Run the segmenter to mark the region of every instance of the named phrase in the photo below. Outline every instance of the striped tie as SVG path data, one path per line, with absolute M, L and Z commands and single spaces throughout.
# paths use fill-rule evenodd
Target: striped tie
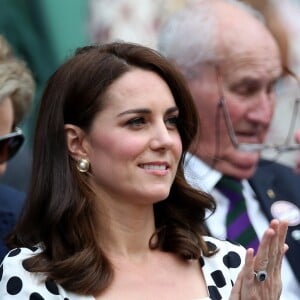
M 248 215 L 246 206 L 245 199 L 242 193 L 243 188 L 241 182 L 238 180 L 228 176 L 223 176 L 217 184 L 216 187 L 223 195 L 227 197 L 230 201 L 229 207 L 226 219 L 227 233 L 227 239 L 238 242 L 246 248 L 253 248 L 256 252 L 259 245 L 259 241 L 256 234 L 254 229 L 251 223 Z

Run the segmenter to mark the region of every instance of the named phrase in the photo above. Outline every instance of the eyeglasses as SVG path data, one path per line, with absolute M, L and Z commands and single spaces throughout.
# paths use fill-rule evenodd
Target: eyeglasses
M 15 128 L 15 131 L 6 135 L 2 136 L 0 136 L 0 164 L 4 163 L 10 159 L 15 155 L 22 145 L 24 141 L 24 136 L 21 129 L 19 128 Z
M 218 105 L 218 111 L 222 109 L 223 116 L 230 140 L 234 147 L 242 151 L 249 152 L 259 152 L 267 150 L 272 150 L 279 154 L 284 152 L 300 150 L 300 144 L 291 144 L 292 137 L 296 124 L 297 117 L 299 110 L 300 102 L 300 98 L 295 99 L 293 107 L 291 120 L 288 128 L 288 132 L 285 141 L 281 144 L 269 144 L 247 143 L 239 143 L 235 134 L 230 116 L 227 107 L 223 89 L 222 78 L 220 72 L 216 69 L 220 97 Z M 296 80 L 298 88 L 300 88 L 300 82 L 297 76 L 293 72 L 288 69 L 285 69 L 286 74 L 290 75 L 294 79 Z M 218 119 L 218 113 L 217 117 Z M 219 126 L 220 129 L 220 123 Z

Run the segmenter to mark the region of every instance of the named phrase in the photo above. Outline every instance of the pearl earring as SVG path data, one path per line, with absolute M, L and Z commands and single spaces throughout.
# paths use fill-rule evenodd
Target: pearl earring
M 90 167 L 90 163 L 88 159 L 82 158 L 77 161 L 77 165 L 76 165 L 79 172 L 80 172 L 84 173 L 88 171 Z

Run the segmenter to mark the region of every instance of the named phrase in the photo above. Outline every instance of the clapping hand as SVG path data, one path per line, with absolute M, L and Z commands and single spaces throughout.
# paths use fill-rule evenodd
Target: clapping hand
M 282 260 L 284 255 L 288 249 L 288 247 L 285 241 L 288 225 L 288 223 L 284 221 L 272 220 L 269 227 L 265 232 L 262 238 L 257 254 L 254 256 L 254 249 L 248 249 L 246 253 L 245 264 L 237 279 L 237 280 L 232 290 L 230 300 L 246 300 L 250 299 L 263 300 L 275 300 L 280 298 L 282 288 L 281 271 Z

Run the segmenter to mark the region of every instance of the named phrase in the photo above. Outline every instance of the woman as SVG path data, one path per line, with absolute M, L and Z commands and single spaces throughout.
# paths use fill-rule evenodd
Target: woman
M 10 248 L 17 247 L 4 258 L 0 292 L 1 299 L 11 299 L 11 295 L 36 299 L 201 299 L 221 297 L 235 299 L 252 299 L 252 293 L 259 299 L 278 299 L 281 290 L 280 264 L 287 247 L 284 243 L 287 224 L 276 221 L 272 222 L 262 241 L 262 246 L 254 259 L 252 249 L 247 252 L 240 246 L 203 236 L 205 230 L 203 224 L 206 210 L 214 210 L 214 202 L 212 198 L 191 188 L 186 182 L 183 175 L 183 158 L 198 129 L 197 117 L 190 94 L 180 74 L 164 58 L 154 51 L 139 45 L 124 43 L 113 43 L 102 46 L 91 46 L 80 49 L 73 57 L 58 69 L 50 79 L 43 95 L 36 131 L 34 147 L 33 175 L 24 214 L 9 242 Z M 269 284 L 259 282 L 253 274 L 255 268 L 260 271 L 267 270 Z M 232 291 L 232 284 L 237 281 Z

